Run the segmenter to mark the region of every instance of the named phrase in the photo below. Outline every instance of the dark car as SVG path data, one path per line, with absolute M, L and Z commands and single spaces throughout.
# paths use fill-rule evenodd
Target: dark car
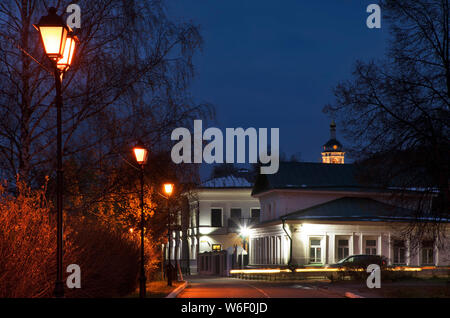
M 359 255 L 352 255 L 345 258 L 339 261 L 338 263 L 330 265 L 329 267 L 334 268 L 367 268 L 371 264 L 376 264 L 381 267 L 385 267 L 387 263 L 386 262 L 385 258 L 379 255 L 372 255 L 363 254 Z

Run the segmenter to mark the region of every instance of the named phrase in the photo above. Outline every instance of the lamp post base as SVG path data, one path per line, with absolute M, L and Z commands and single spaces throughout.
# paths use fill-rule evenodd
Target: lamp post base
M 168 284 L 166 285 L 171 286 L 172 286 L 172 269 L 170 263 L 167 268 Z
M 146 277 L 144 276 L 139 278 L 140 286 L 140 298 L 145 298 L 146 296 Z
M 57 281 L 55 282 L 54 297 L 57 298 L 63 298 L 64 296 L 64 282 L 62 281 Z

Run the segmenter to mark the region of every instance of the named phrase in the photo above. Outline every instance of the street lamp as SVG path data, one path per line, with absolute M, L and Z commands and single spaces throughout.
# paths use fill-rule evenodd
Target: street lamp
M 168 264 L 167 268 L 168 286 L 172 286 L 172 278 L 171 257 L 171 214 L 169 201 L 174 189 L 174 184 L 170 183 L 165 183 L 163 186 L 164 193 L 166 194 L 167 202 L 168 227 Z
M 47 56 L 52 60 L 56 62 L 63 57 L 66 41 L 68 35 L 71 30 L 64 22 L 61 16 L 57 15 L 57 11 L 54 7 L 50 7 L 48 11 L 48 15 L 41 18 L 38 24 L 33 26 L 40 32 L 42 42 Z
M 52 7 L 48 11 L 48 15 L 41 18 L 38 24 L 33 26 L 39 31 L 44 49 L 47 56 L 52 62 L 55 80 L 56 96 L 55 102 L 57 110 L 57 275 L 54 292 L 54 297 L 64 297 L 64 289 L 62 263 L 63 263 L 63 180 L 62 157 L 62 102 L 61 83 L 64 72 L 67 71 L 72 61 L 75 50 L 76 37 L 71 34 L 71 30 L 64 22 L 61 16 L 58 15 L 56 9 Z M 67 43 L 70 44 L 66 51 Z M 61 67 L 59 61 L 62 61 Z
M 141 255 L 140 278 L 139 277 L 140 284 L 140 298 L 145 298 L 146 294 L 146 284 L 144 250 L 144 167 L 147 162 L 148 154 L 148 150 L 142 145 L 143 144 L 139 142 L 133 149 L 136 160 L 140 166 L 140 190 L 141 212 L 141 219 L 140 223 L 141 231 Z

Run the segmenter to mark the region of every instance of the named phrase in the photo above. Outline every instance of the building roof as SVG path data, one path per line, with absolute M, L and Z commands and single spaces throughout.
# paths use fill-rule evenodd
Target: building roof
M 294 212 L 282 217 L 285 220 L 314 220 L 359 221 L 402 221 L 414 219 L 414 215 L 413 211 L 401 207 L 397 207 L 368 198 L 345 197 Z
M 343 151 L 343 147 L 341 143 L 336 139 L 329 139 L 328 142 L 323 145 L 323 148 L 325 152 L 341 152 Z
M 330 138 L 327 143 L 323 144 L 323 148 L 325 152 L 341 152 L 343 151 L 343 147 L 341 143 L 337 140 L 336 135 L 336 125 L 334 121 L 335 120 L 333 120 L 330 125 Z
M 220 189 L 227 188 L 252 188 L 252 184 L 246 179 L 242 177 L 236 177 L 231 175 L 229 176 L 211 179 L 204 182 L 198 187 L 201 188 L 222 188 Z
M 357 191 L 375 189 L 380 188 L 373 184 L 366 184 L 358 179 L 358 167 L 353 164 L 331 164 L 300 162 L 281 162 L 278 173 L 270 175 L 258 174 L 253 190 L 252 195 L 256 195 L 270 190 L 279 189 L 301 189 L 343 191 Z

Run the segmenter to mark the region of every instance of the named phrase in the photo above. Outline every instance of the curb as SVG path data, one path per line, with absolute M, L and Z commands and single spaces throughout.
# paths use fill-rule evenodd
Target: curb
M 365 298 L 365 297 L 349 292 L 345 292 L 345 297 L 348 298 Z
M 185 280 L 183 284 L 179 286 L 166 296 L 165 298 L 176 298 L 180 292 L 181 293 L 187 286 L 188 284 L 187 280 L 186 282 Z

